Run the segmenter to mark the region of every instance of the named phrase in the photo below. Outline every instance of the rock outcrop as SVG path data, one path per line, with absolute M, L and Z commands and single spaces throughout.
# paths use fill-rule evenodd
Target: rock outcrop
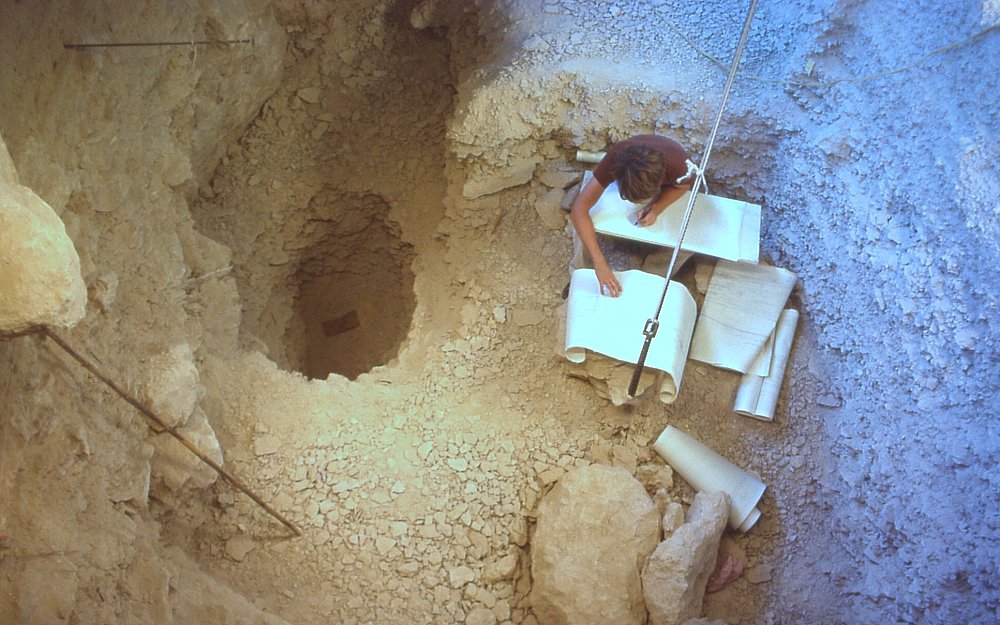
M 601 465 L 591 465 L 573 470 L 562 477 L 553 489 L 539 504 L 537 526 L 532 545 L 532 574 L 534 582 L 531 593 L 532 610 L 541 625 L 640 624 L 646 620 L 639 572 L 659 539 L 659 512 L 641 485 L 627 470 Z
M 720 492 L 698 494 L 687 513 L 685 523 L 673 531 L 669 537 L 658 545 L 649 560 L 642 574 L 642 585 L 646 604 L 652 625 L 675 625 L 700 615 L 707 581 L 714 568 L 722 533 L 727 523 L 729 505 L 728 496 Z
M 80 259 L 63 223 L 50 206 L 29 188 L 9 182 L 0 182 L 0 332 L 11 333 L 23 331 L 35 326 L 69 327 L 74 325 L 84 316 L 87 293 L 81 274 Z M 0 150 L 6 150 L 0 142 Z

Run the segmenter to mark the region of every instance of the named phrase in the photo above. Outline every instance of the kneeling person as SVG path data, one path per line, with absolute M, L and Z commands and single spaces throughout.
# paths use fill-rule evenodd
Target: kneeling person
M 621 285 L 612 271 L 637 268 L 662 275 L 666 270 L 672 252 L 669 248 L 601 235 L 596 232 L 589 212 L 611 182 L 616 182 L 622 199 L 644 206 L 638 225 L 647 226 L 652 225 L 664 209 L 693 187 L 694 180 L 688 169 L 688 154 L 680 144 L 669 138 L 656 135 L 637 135 L 615 144 L 596 167 L 590 180 L 577 197 L 571 209 L 571 217 L 575 230 L 574 257 L 570 264 L 571 270 L 579 268 L 593 268 L 600 283 L 601 292 L 616 297 L 621 293 Z M 690 252 L 680 252 L 677 267 L 690 257 Z

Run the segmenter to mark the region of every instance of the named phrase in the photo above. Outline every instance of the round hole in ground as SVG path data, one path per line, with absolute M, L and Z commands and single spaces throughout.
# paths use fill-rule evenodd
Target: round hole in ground
M 413 247 L 402 241 L 398 225 L 388 220 L 389 205 L 379 196 L 346 194 L 326 188 L 313 198 L 301 229 L 301 248 L 296 252 L 288 280 L 289 292 L 294 299 L 291 318 L 284 335 L 287 365 L 309 377 L 324 379 L 332 372 L 353 379 L 377 366 L 386 364 L 397 356 L 409 329 L 415 305 L 411 265 L 414 257 Z

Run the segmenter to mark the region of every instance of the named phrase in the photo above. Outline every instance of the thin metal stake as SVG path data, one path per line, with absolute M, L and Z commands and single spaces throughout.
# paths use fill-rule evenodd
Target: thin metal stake
M 41 327 L 37 331 L 51 339 L 68 354 L 72 357 L 91 373 L 126 401 L 137 409 L 141 414 L 158 427 L 170 434 L 199 458 L 211 467 L 222 477 L 249 497 L 272 516 L 292 531 L 298 536 L 302 536 L 302 531 L 250 490 L 248 486 L 198 449 L 193 443 L 174 428 L 170 426 L 148 408 L 121 388 L 113 381 L 99 371 L 96 367 L 47 327 Z
M 238 39 L 236 40 L 200 40 L 168 42 L 127 42 L 105 43 L 63 43 L 64 49 L 110 48 L 115 47 L 141 47 L 174 46 L 209 45 L 227 45 L 253 43 L 253 39 Z

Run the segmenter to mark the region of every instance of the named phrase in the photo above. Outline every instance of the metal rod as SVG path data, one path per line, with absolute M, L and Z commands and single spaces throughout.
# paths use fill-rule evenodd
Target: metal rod
M 704 179 L 704 171 L 707 166 L 717 133 L 736 75 L 739 63 L 749 32 L 752 20 L 758 0 L 752 0 L 746 16 L 745 22 L 733 59 L 722 98 L 706 148 L 698 168 L 697 177 L 692 188 L 682 222 L 677 244 L 674 248 L 666 273 L 664 289 L 653 317 L 648 320 L 644 329 L 644 344 L 632 376 L 628 390 L 628 397 L 634 397 L 644 366 L 650 343 L 655 336 L 658 325 L 658 319 L 665 301 L 671 280 L 670 279 L 686 232 L 699 190 Z
M 151 410 L 118 386 L 115 382 L 100 372 L 97 368 L 50 329 L 43 326 L 40 331 L 43 335 L 51 339 L 62 349 L 102 382 L 135 408 L 152 423 L 171 435 L 231 484 L 248 496 L 272 516 L 292 531 L 298 536 L 302 536 L 302 531 L 260 498 L 243 482 L 202 452 L 188 439 L 174 428 L 169 426 Z
M 64 49 L 108 48 L 115 47 L 142 47 L 175 46 L 210 45 L 227 45 L 253 43 L 253 39 L 239 39 L 235 40 L 199 40 L 183 41 L 161 42 L 123 42 L 101 43 L 63 43 Z

